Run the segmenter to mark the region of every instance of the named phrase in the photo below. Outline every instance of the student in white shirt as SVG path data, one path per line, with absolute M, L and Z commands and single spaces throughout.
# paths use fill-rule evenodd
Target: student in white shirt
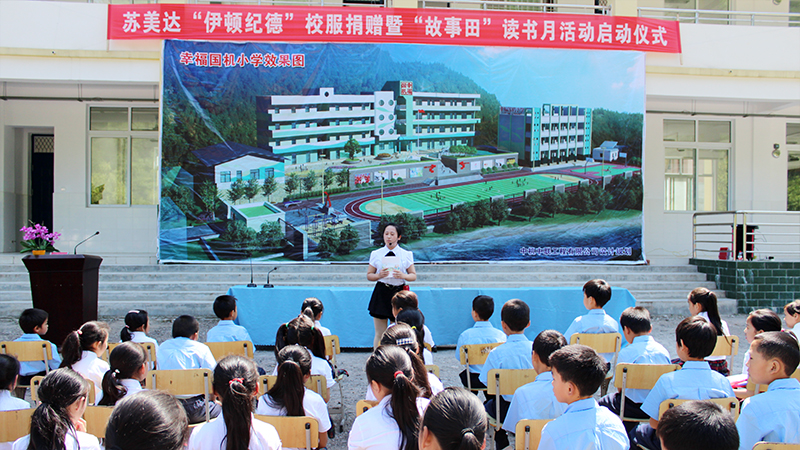
M 125 317 L 125 325 L 120 333 L 121 341 L 124 342 L 130 341 L 138 343 L 152 343 L 157 351 L 158 347 L 158 341 L 146 335 L 150 329 L 149 317 L 147 311 L 143 310 L 130 310 Z
M 717 303 L 717 297 L 715 293 L 705 288 L 700 287 L 692 290 L 688 297 L 688 302 L 689 310 L 692 316 L 697 315 L 704 318 L 716 328 L 717 332 L 717 336 L 729 336 L 730 334 L 728 326 L 726 322 L 720 318 Z M 725 376 L 729 375 L 730 371 L 727 366 L 727 362 L 724 356 L 709 356 L 704 359 L 708 361 L 711 368 Z
M 432 399 L 423 416 L 420 427 L 419 450 L 482 450 L 487 429 L 487 424 L 484 407 L 475 395 L 460 387 L 449 387 Z
M 26 409 L 30 408 L 30 404 L 26 401 L 12 395 L 12 392 L 16 386 L 19 374 L 20 364 L 16 358 L 12 356 L 4 354 L 0 354 L 0 411 L 10 411 Z
M 102 384 L 103 396 L 97 405 L 106 406 L 113 406 L 121 399 L 142 390 L 141 383 L 145 378 L 147 371 L 147 352 L 139 343 L 126 342 L 112 349 L 109 359 L 110 370 L 104 375 Z
M 257 450 L 281 450 L 281 442 L 276 429 L 270 424 L 254 419 L 253 414 L 253 399 L 258 393 L 258 374 L 256 365 L 253 361 L 238 355 L 229 355 L 218 362 L 214 372 L 213 382 L 214 394 L 222 401 L 222 413 L 216 420 L 202 424 L 193 430 L 188 446 L 188 450 L 218 450 L 222 448 L 229 448 Z
M 259 398 L 256 413 L 263 415 L 286 416 L 307 416 L 314 417 L 319 423 L 319 447 L 326 447 L 328 438 L 327 432 L 332 428 L 326 404 L 323 398 L 317 393 L 305 387 L 305 383 L 311 376 L 311 356 L 306 348 L 296 345 L 289 345 L 280 350 L 278 357 L 278 373 L 276 382 L 269 391 Z
M 393 323 L 397 323 L 397 317 L 403 310 L 410 309 L 420 310 L 418 296 L 412 291 L 408 290 L 404 290 L 397 293 L 393 296 L 391 301 L 392 311 L 392 316 L 395 318 Z M 423 359 L 426 364 L 433 364 L 433 360 L 432 353 L 424 345 L 425 343 L 432 348 L 435 344 L 430 329 L 423 323 L 422 328 L 424 332 L 423 340 Z
M 786 305 L 784 308 L 784 312 L 785 314 L 784 319 L 786 323 L 788 329 L 786 331 L 792 332 L 796 337 L 800 338 L 800 300 L 794 300 Z
M 96 437 L 86 433 L 86 424 L 82 417 L 87 405 L 88 391 L 91 387 L 91 383 L 83 378 L 77 373 L 67 368 L 62 368 L 50 372 L 42 381 L 37 392 L 41 402 L 32 415 L 29 435 L 23 436 L 13 443 L 13 450 L 26 450 L 31 442 L 37 448 L 59 449 L 72 450 L 76 448 L 83 450 L 101 450 L 101 445 Z
M 312 362 L 311 375 L 324 375 L 329 389 L 336 383 L 333 377 L 333 370 L 331 366 L 325 358 L 325 354 L 324 339 L 319 329 L 316 328 L 312 318 L 313 314 L 310 308 L 306 308 L 306 310 L 297 317 L 279 327 L 276 336 L 275 355 L 277 360 L 279 351 L 286 345 L 299 345 L 304 347 L 310 351 L 312 356 Z M 272 374 L 277 374 L 277 366 Z M 324 400 L 329 401 L 329 396 Z
M 322 326 L 320 322 L 323 315 L 324 309 L 324 305 L 318 298 L 310 297 L 305 299 L 303 303 L 301 308 L 301 312 L 305 312 L 307 308 L 310 308 L 313 314 L 313 318 L 316 328 L 318 328 L 323 336 L 329 336 L 333 333 L 326 327 Z
M 396 345 L 404 349 L 408 353 L 414 367 L 414 381 L 420 390 L 420 396 L 429 399 L 445 389 L 440 379 L 434 374 L 427 371 L 421 357 L 419 341 L 419 337 L 415 330 L 409 325 L 405 323 L 399 323 L 388 328 L 381 339 L 381 345 Z M 370 398 L 371 389 L 368 389 L 367 400 L 377 400 L 374 398 Z
M 105 322 L 90 321 L 83 324 L 79 329 L 68 334 L 62 345 L 62 368 L 68 367 L 77 372 L 82 376 L 94 383 L 95 395 L 95 402 L 99 402 L 102 397 L 102 380 L 109 367 L 108 363 L 99 357 L 106 352 L 108 344 L 109 328 Z
M 423 313 L 418 309 L 406 308 L 399 312 L 395 319 L 397 323 L 405 323 L 412 327 L 417 336 L 418 344 L 422 351 L 421 353 L 421 357 L 426 365 L 432 365 L 433 361 L 431 352 L 425 348 L 425 319 Z
M 106 428 L 105 441 L 106 448 L 120 450 L 184 450 L 186 442 L 188 423 L 186 412 L 178 401 L 171 395 L 162 391 L 140 391 L 134 395 L 127 396 L 118 402 L 111 415 Z
M 781 331 L 782 325 L 780 317 L 773 311 L 769 309 L 761 309 L 750 312 L 746 320 L 746 325 L 744 332 L 748 345 L 754 341 L 756 336 L 764 332 L 777 331 Z M 727 377 L 739 399 L 755 394 L 746 390 L 746 386 L 749 378 L 749 369 L 748 365 L 750 358 L 750 352 L 749 347 L 743 358 L 743 363 L 742 372 L 737 375 L 732 375 Z

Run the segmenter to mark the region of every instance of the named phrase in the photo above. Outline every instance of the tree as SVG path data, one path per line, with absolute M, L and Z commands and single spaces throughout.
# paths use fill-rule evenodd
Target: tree
M 496 221 L 498 225 L 507 219 L 509 214 L 508 205 L 505 199 L 499 199 L 491 202 L 491 215 L 492 219 Z
M 324 230 L 319 239 L 317 247 L 317 251 L 321 257 L 327 257 L 334 253 L 337 249 L 339 244 L 339 234 L 332 228 L 328 228 Z
M 299 188 L 300 181 L 299 178 L 299 174 L 296 172 L 292 172 L 285 178 L 285 184 L 284 188 L 287 195 L 290 195 Z
M 341 232 L 339 238 L 339 244 L 336 253 L 342 255 L 348 254 L 356 248 L 358 244 L 359 240 L 359 235 L 357 230 L 353 226 L 348 224 Z
M 531 195 L 523 199 L 519 207 L 517 208 L 516 213 L 522 216 L 527 217 L 529 221 L 539 215 L 542 210 L 543 205 L 539 195 Z
M 252 202 L 253 198 L 257 196 L 261 188 L 257 179 L 251 177 L 244 186 L 244 195 L 248 200 Z
M 333 187 L 334 182 L 336 178 L 336 175 L 331 168 L 327 168 L 323 173 L 323 182 L 324 188 L 329 189 Z
M 254 250 L 257 245 L 256 240 L 256 232 L 247 226 L 244 222 L 236 220 L 229 221 L 225 232 L 220 235 L 220 240 L 230 243 L 233 248 L 247 252 L 249 256 Z
M 336 180 L 339 185 L 345 187 L 349 186 L 350 170 L 351 169 L 347 168 L 336 173 Z
M 569 196 L 569 206 L 583 214 L 594 213 L 604 210 L 612 198 L 611 194 L 604 190 L 597 184 L 579 186 L 579 189 L 573 192 Z
M 197 193 L 201 200 L 205 206 L 207 212 L 213 213 L 220 204 L 220 200 L 218 196 L 218 186 L 212 181 L 206 180 L 197 188 Z
M 264 196 L 267 197 L 268 202 L 270 197 L 277 189 L 277 183 L 274 176 L 270 175 L 265 179 L 261 189 Z
M 162 196 L 168 196 L 175 204 L 187 217 L 196 216 L 199 211 L 199 209 L 195 203 L 193 191 L 185 186 L 174 184 L 170 184 L 167 188 L 162 191 Z
M 348 155 L 348 159 L 352 160 L 355 159 L 355 154 L 361 151 L 361 146 L 355 138 L 351 138 L 344 144 L 344 150 Z
M 462 228 L 462 224 L 461 215 L 458 210 L 452 210 L 447 216 L 445 220 L 445 228 L 447 233 L 453 233 Z
M 552 192 L 544 197 L 543 206 L 543 211 L 550 213 L 554 217 L 565 210 L 568 204 L 568 197 L 566 193 L 558 192 Z
M 235 178 L 231 184 L 227 194 L 228 199 L 234 204 L 239 200 L 244 197 L 245 193 L 245 186 L 241 179 Z
M 473 226 L 482 227 L 490 223 L 492 219 L 491 204 L 490 200 L 486 199 L 477 202 L 472 206 L 473 216 Z
M 314 188 L 318 181 L 318 180 L 314 171 L 310 170 L 306 176 L 302 180 L 302 185 L 305 191 L 308 193 L 312 192 Z
M 609 207 L 618 210 L 632 209 L 637 210 L 642 210 L 643 190 L 641 176 L 635 176 L 628 178 L 617 176 L 606 186 L 606 190 L 610 193 L 613 198 Z
M 265 247 L 277 247 L 281 246 L 284 235 L 280 223 L 276 221 L 270 222 L 263 222 L 256 237 L 259 243 Z

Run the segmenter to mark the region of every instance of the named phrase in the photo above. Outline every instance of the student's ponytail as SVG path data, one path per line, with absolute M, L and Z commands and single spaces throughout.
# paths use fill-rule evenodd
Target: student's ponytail
M 483 445 L 487 429 L 487 424 L 484 407 L 477 397 L 460 387 L 448 387 L 433 398 L 427 408 L 421 422 L 420 429 L 426 428 L 432 433 L 442 450 L 480 450 Z
M 300 345 L 307 348 L 316 356 L 320 358 L 325 358 L 325 353 L 324 338 L 319 329 L 315 327 L 315 321 L 312 319 L 313 313 L 310 308 L 306 308 L 303 313 L 286 324 L 280 326 L 277 333 L 276 340 L 276 359 L 279 349 L 286 345 Z
M 391 414 L 398 426 L 401 433 L 400 449 L 407 450 L 416 450 L 418 441 L 418 428 L 420 420 L 416 402 L 419 391 L 413 380 L 413 371 L 411 360 L 406 352 L 397 346 L 389 345 L 382 345 L 375 350 L 368 360 L 366 366 L 366 372 L 368 380 L 373 381 L 391 390 Z
M 305 314 L 307 308 L 310 308 L 313 315 L 312 318 L 314 321 L 324 310 L 324 306 L 318 298 L 314 297 L 310 297 L 305 299 L 302 305 L 301 309 Z
M 693 304 L 700 304 L 702 308 L 708 315 L 709 320 L 714 327 L 716 328 L 718 336 L 722 336 L 724 333 L 720 316 L 717 304 L 717 297 L 715 293 L 706 288 L 698 287 L 691 291 L 689 297 L 689 301 Z
M 241 356 L 235 355 L 229 355 L 219 361 L 214 370 L 213 384 L 215 393 L 222 399 L 222 413 L 227 431 L 225 450 L 236 450 L 249 448 L 252 422 L 252 414 L 254 409 L 253 398 L 257 391 L 258 383 L 258 373 L 254 362 Z
M 68 412 L 67 408 L 83 397 L 87 396 L 91 383 L 70 369 L 62 368 L 50 372 L 42 381 L 37 391 L 40 403 L 31 416 L 30 435 L 30 441 L 28 446 L 29 450 L 65 448 L 65 435 L 75 429 Z
M 420 354 L 422 354 L 422 350 L 424 350 L 424 324 L 425 322 L 423 313 L 418 309 L 407 308 L 402 310 L 396 317 L 396 323 L 406 323 L 414 330 L 417 340 L 419 348 L 421 349 Z
M 405 350 L 411 359 L 414 373 L 413 377 L 422 397 L 429 398 L 433 396 L 427 371 L 421 357 L 415 331 L 408 325 L 404 323 L 399 323 L 385 330 L 380 342 L 381 345 L 395 345 Z
M 281 349 L 277 358 L 278 370 L 276 382 L 267 393 L 266 402 L 276 409 L 286 408 L 287 416 L 305 416 L 303 403 L 305 391 L 304 382 L 304 376 L 310 375 L 311 365 L 311 357 L 307 349 L 297 345 L 289 345 Z
M 131 340 L 133 336 L 132 332 L 141 329 L 147 325 L 149 319 L 147 311 L 143 310 L 130 310 L 125 317 L 125 327 L 123 327 L 120 333 L 121 342 L 126 342 Z
M 113 406 L 122 398 L 127 394 L 127 390 L 120 382 L 120 380 L 127 379 L 132 379 L 147 361 L 147 354 L 145 349 L 141 345 L 131 342 L 126 342 L 114 348 L 109 355 L 109 363 L 110 369 L 104 374 L 102 382 L 103 397 L 98 404 L 102 406 Z
M 83 351 L 89 351 L 93 344 L 97 342 L 103 342 L 107 340 L 109 328 L 107 324 L 103 322 L 91 321 L 83 324 L 79 329 L 68 334 L 63 343 L 61 351 L 62 357 L 61 368 L 70 367 L 81 359 Z

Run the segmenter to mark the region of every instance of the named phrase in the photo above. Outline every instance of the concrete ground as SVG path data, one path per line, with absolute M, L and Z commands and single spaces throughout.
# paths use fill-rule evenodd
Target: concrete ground
M 343 424 L 345 432 L 339 432 L 338 427 L 336 437 L 328 443 L 329 450 L 343 450 L 347 448 L 347 433 L 355 417 L 355 403 L 365 397 L 367 383 L 364 371 L 365 362 L 369 355 L 367 351 L 341 353 L 338 357 L 339 367 L 347 370 L 350 375 L 342 384 L 341 394 L 338 386 L 333 386 L 329 408 L 343 404 L 346 414 Z M 674 328 L 684 317 L 661 315 L 653 317 L 653 337 L 670 351 L 671 357 L 676 357 Z M 445 386 L 460 386 L 458 374 L 462 369 L 455 357 L 454 349 L 440 349 L 434 353 L 434 363 L 439 366 L 442 381 Z M 740 353 L 735 359 L 732 374 L 741 373 L 743 355 L 748 345 L 744 337 L 744 331 L 746 315 L 725 316 L 731 332 L 740 338 Z M 151 321 L 151 329 L 149 335 L 161 342 L 170 338 L 172 318 L 161 318 L 153 317 Z M 15 318 L 3 317 L 0 321 L 0 340 L 12 340 L 18 337 L 21 333 Z M 256 351 L 255 358 L 258 365 L 269 370 L 274 367 L 275 359 L 272 351 Z M 111 342 L 119 341 L 119 332 L 125 324 L 120 318 L 102 318 L 108 322 L 112 331 Z M 216 318 L 200 317 L 201 329 L 200 334 L 203 341 L 206 331 L 217 323 Z M 335 333 L 336 329 L 335 324 L 323 323 Z M 333 423 L 337 423 L 337 415 L 332 414 Z M 372 329 L 363 331 L 371 333 Z

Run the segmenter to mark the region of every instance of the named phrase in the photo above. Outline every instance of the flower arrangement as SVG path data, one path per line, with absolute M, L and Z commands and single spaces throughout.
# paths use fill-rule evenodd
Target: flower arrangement
M 55 232 L 50 233 L 47 227 L 39 224 L 33 224 L 33 227 L 23 227 L 19 230 L 25 233 L 21 244 L 23 248 L 22 253 L 31 252 L 35 250 L 57 252 L 58 250 L 53 246 L 54 242 L 60 238 L 62 234 Z

